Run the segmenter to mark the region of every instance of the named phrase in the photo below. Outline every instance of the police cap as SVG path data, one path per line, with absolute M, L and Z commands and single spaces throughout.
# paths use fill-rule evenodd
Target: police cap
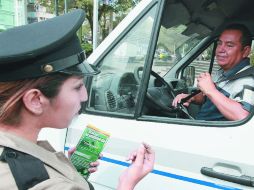
M 79 73 L 85 75 L 93 75 L 100 72 L 92 65 L 88 64 L 85 60 L 85 56 L 76 33 L 81 26 L 85 18 L 84 11 L 78 9 L 69 13 L 40 22 L 17 27 L 1 32 L 0 33 L 0 81 L 12 81 L 26 79 L 35 78 L 58 72 L 73 74 Z

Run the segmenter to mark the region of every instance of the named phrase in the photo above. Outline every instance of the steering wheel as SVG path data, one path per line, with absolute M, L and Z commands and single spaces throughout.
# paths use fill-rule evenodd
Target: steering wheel
M 146 97 L 147 95 L 148 100 L 155 104 L 158 107 L 164 111 L 172 113 L 174 113 L 180 110 L 181 111 L 185 113 L 188 117 L 188 118 L 193 119 L 188 112 L 188 111 L 183 105 L 179 105 L 179 109 L 176 108 L 171 105 L 173 100 L 174 99 L 176 95 L 174 89 L 172 85 L 167 83 L 160 75 L 153 71 L 151 71 L 151 75 L 155 77 L 155 81 L 157 85 L 154 87 L 148 87 Z M 134 69 L 134 76 L 138 83 L 140 84 L 141 79 L 141 75 L 139 74 L 143 69 L 143 67 L 138 67 Z

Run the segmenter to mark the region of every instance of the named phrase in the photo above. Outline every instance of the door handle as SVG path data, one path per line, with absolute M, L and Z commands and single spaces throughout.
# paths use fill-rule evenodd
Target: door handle
M 247 186 L 254 187 L 254 177 L 249 176 L 245 175 L 237 176 L 232 175 L 219 172 L 216 171 L 211 168 L 206 167 L 202 167 L 201 169 L 201 173 L 204 175 L 215 178 L 231 182 Z

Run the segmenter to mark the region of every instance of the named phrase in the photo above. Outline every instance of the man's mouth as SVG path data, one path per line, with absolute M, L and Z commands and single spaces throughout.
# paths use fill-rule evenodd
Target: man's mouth
M 223 61 L 227 59 L 227 58 L 228 57 L 224 56 L 217 55 L 216 58 L 218 61 Z

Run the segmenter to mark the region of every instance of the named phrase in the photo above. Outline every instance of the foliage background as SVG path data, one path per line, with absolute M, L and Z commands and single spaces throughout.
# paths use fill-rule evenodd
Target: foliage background
M 98 37 L 98 44 L 107 37 L 107 36 L 128 13 L 140 0 L 99 0 L 98 15 L 99 30 Z M 92 35 L 93 27 L 93 0 L 67 0 L 68 11 L 75 9 L 80 8 L 84 10 L 86 14 L 86 20 L 83 25 L 79 32 L 79 36 L 83 47 L 88 57 L 92 51 L 92 45 L 93 33 Z M 55 6 L 56 0 L 36 0 L 39 4 L 47 8 L 47 12 L 54 13 L 57 11 Z M 64 14 L 65 4 L 64 0 L 58 0 L 58 6 L 57 12 L 60 14 Z

